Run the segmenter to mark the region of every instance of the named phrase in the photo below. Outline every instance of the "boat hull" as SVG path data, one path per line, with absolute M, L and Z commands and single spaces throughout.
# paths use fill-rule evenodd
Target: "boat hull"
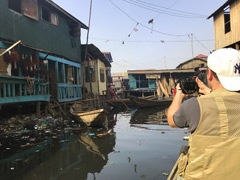
M 115 100 L 108 100 L 107 103 L 114 108 L 126 108 L 126 106 L 129 107 L 133 107 L 134 105 L 130 99 L 119 99 Z
M 130 99 L 136 106 L 144 108 L 147 107 L 165 106 L 169 106 L 171 103 L 173 99 L 174 98 L 165 98 L 158 100 L 146 98 L 143 98 L 132 96 L 131 95 Z
M 104 125 L 105 122 L 106 124 L 108 112 L 107 111 L 103 109 L 98 109 L 100 110 L 96 110 L 80 113 L 73 113 L 75 112 L 71 113 L 79 120 L 87 126 L 99 126 Z

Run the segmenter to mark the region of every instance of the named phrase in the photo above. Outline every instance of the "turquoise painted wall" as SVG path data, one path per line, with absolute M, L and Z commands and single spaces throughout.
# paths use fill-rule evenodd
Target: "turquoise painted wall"
M 55 11 L 58 15 L 58 22 L 59 20 L 58 26 L 49 23 L 41 19 L 41 7 L 45 6 L 53 11 L 56 9 L 52 9 L 52 7 L 42 1 L 39 0 L 38 9 L 38 20 L 33 19 L 16 12 L 8 8 L 8 0 L 0 0 L 0 38 L 10 40 L 15 42 L 22 39 L 22 43 L 25 45 L 36 48 L 51 52 L 58 55 L 63 56 L 71 60 L 81 62 L 81 56 L 80 37 L 74 38 L 69 34 L 69 26 L 67 21 L 67 17 L 66 17 L 61 13 Z
M 154 79 L 149 79 L 149 80 L 148 84 L 149 88 L 156 88 L 156 80 Z
M 134 76 L 133 75 L 129 75 L 129 83 L 130 89 L 136 89 L 136 80 Z

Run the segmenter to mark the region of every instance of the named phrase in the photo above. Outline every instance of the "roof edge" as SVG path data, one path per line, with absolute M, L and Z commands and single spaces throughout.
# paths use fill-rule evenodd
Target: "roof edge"
M 208 17 L 207 19 L 209 19 L 222 11 L 223 9 L 234 1 L 236 0 L 227 0 L 227 2 L 226 2 L 219 8 Z
M 65 10 L 51 0 L 45 0 L 45 2 L 46 2 L 52 6 L 57 9 L 68 17 L 75 21 L 79 24 L 80 24 L 81 28 L 85 29 L 89 29 L 88 26 L 87 26 L 79 20 Z

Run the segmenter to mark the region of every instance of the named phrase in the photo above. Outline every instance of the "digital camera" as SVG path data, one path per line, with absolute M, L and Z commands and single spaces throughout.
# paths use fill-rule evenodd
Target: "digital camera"
M 193 77 L 189 77 L 181 80 L 177 82 L 179 83 L 183 93 L 186 94 L 192 94 L 196 92 L 198 92 L 199 88 L 195 80 L 196 76 L 197 77 L 205 84 L 207 84 L 207 80 L 206 76 L 207 68 L 205 67 L 197 67 L 193 69 L 195 70 L 194 75 Z

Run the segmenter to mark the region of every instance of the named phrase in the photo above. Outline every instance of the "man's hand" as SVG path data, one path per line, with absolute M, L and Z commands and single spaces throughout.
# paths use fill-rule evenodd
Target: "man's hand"
M 176 95 L 181 96 L 183 99 L 185 96 L 189 96 L 188 95 L 183 93 L 181 87 L 180 88 L 180 84 L 179 82 L 176 86 Z
M 211 91 L 211 89 L 206 86 L 197 76 L 195 79 L 195 80 L 199 88 L 199 93 L 204 94 L 205 94 L 205 95 L 210 93 Z

